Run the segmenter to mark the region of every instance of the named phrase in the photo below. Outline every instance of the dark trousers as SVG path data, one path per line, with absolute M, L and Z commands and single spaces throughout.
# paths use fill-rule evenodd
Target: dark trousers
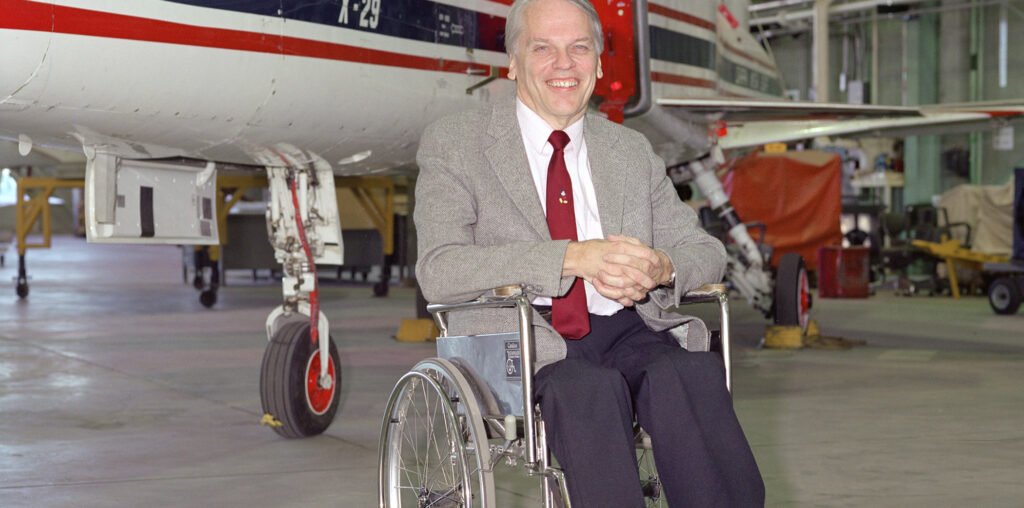
M 764 484 L 750 448 L 737 419 L 724 380 L 724 368 L 718 354 L 686 352 L 668 333 L 650 331 L 633 309 L 625 309 L 612 316 L 591 316 L 591 333 L 579 340 L 567 340 L 567 358 L 538 370 L 535 379 L 535 392 L 548 435 L 548 444 L 565 473 L 571 501 L 575 508 L 626 508 L 643 506 L 633 433 L 633 417 L 651 436 L 656 466 L 670 506 L 731 507 L 764 506 Z

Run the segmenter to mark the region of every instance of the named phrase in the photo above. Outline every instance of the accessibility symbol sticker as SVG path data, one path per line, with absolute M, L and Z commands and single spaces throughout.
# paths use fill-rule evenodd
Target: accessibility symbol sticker
M 507 380 L 516 380 L 521 379 L 522 375 L 520 342 L 516 341 L 505 341 L 505 371 Z

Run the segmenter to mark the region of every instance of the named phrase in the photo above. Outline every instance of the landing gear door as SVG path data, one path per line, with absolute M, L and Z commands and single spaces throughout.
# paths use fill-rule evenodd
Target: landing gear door
M 88 242 L 96 243 L 128 243 L 213 245 L 218 243 L 216 188 L 216 172 L 213 164 L 198 166 L 176 163 L 132 160 L 101 152 L 93 152 L 87 162 L 85 188 L 85 219 Z

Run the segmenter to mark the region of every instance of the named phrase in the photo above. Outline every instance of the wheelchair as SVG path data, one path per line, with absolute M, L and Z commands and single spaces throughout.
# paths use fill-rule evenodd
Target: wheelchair
M 533 368 L 533 358 L 532 307 L 521 286 L 507 286 L 470 302 L 447 305 L 428 305 L 441 333 L 437 340 L 438 357 L 420 361 L 398 381 L 387 402 L 379 443 L 378 468 L 379 507 L 384 508 L 470 507 L 496 508 L 493 473 L 501 463 L 513 468 L 521 465 L 527 475 L 539 478 L 544 508 L 572 508 L 562 471 L 553 465 L 541 416 L 533 400 Z M 448 313 L 478 308 L 510 308 L 518 312 L 519 332 L 453 337 L 448 335 Z M 728 302 L 725 285 L 711 283 L 686 294 L 682 304 L 713 302 L 719 303 L 721 348 L 727 388 L 731 390 L 731 373 Z M 650 438 L 637 424 L 634 428 L 642 490 L 648 507 L 667 507 L 653 459 Z M 683 345 L 693 350 L 707 351 L 709 344 Z

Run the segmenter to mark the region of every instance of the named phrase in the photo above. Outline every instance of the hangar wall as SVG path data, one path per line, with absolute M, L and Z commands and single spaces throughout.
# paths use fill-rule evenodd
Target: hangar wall
M 844 70 L 844 48 L 846 44 L 845 69 L 848 80 L 862 79 L 868 81 L 864 94 L 865 103 L 888 105 L 907 105 L 1024 99 L 1024 52 L 1015 49 L 1024 47 L 1024 9 L 1012 4 L 1007 7 L 995 5 L 970 9 L 954 7 L 964 4 L 958 0 L 921 4 L 922 9 L 935 11 L 922 14 L 882 16 L 877 18 L 878 44 L 877 80 L 872 74 L 872 10 L 861 13 L 867 20 L 830 22 L 830 97 L 837 102 L 848 102 L 849 90 L 840 90 L 840 75 Z M 906 138 L 905 159 L 907 185 L 904 191 L 907 203 L 928 201 L 930 197 L 962 183 L 1003 184 L 1011 177 L 1014 166 L 1024 166 L 1024 124 L 1014 128 L 1014 150 L 1000 151 L 993 148 L 995 132 L 948 134 L 937 136 L 915 136 Z M 787 90 L 797 90 L 800 99 L 808 101 L 812 77 L 811 59 L 812 33 L 808 30 L 770 37 L 769 41 Z M 1006 86 L 999 84 L 999 27 L 1001 19 L 1005 19 L 1007 36 Z M 973 72 L 972 61 L 976 61 L 977 73 Z

